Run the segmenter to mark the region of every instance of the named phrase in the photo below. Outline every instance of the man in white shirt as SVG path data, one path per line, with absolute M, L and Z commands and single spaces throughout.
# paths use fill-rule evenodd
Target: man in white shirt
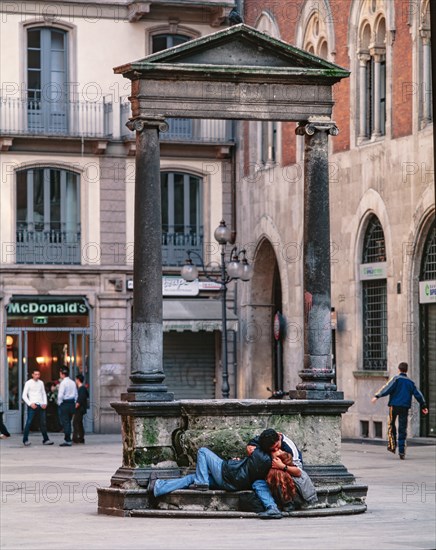
M 64 432 L 64 442 L 59 445 L 63 447 L 68 447 L 72 446 L 71 435 L 71 422 L 75 412 L 75 406 L 78 395 L 77 388 L 75 382 L 69 378 L 69 370 L 67 367 L 63 367 L 60 372 L 61 384 L 60 382 L 58 393 L 58 402 L 60 419 Z
M 43 445 L 53 445 L 53 442 L 49 440 L 46 425 L 46 417 L 47 397 L 44 384 L 40 379 L 40 372 L 38 369 L 34 369 L 32 373 L 32 378 L 26 382 L 23 389 L 22 398 L 27 406 L 27 419 L 23 435 L 23 444 L 28 447 L 31 443 L 28 439 L 31 424 L 35 415 L 39 416 L 40 429 L 43 437 Z

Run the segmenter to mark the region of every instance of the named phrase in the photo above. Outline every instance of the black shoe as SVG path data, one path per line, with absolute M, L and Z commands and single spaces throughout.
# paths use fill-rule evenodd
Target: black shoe
M 269 508 L 265 511 L 261 512 L 257 514 L 260 519 L 282 519 L 283 516 L 280 511 L 276 508 Z
M 287 513 L 296 511 L 297 507 L 291 502 L 287 503 L 283 506 L 283 512 L 287 512 Z
M 53 441 L 49 440 L 44 440 L 43 443 L 43 445 L 53 445 L 54 443 Z
M 207 484 L 203 484 L 193 483 L 187 488 L 200 491 L 208 491 L 209 489 L 209 485 Z
M 387 449 L 388 451 L 393 453 L 394 455 L 396 452 L 396 448 L 387 447 Z
M 58 446 L 63 447 L 70 447 L 72 446 L 72 442 L 69 442 L 65 441 Z
M 405 458 L 405 453 L 399 453 L 399 458 L 402 460 L 406 459 Z

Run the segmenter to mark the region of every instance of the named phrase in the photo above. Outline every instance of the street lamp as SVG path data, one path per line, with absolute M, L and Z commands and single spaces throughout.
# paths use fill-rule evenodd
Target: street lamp
M 230 281 L 240 279 L 243 281 L 249 281 L 253 274 L 253 269 L 246 257 L 246 250 L 242 250 L 238 251 L 237 246 L 232 248 L 229 261 L 226 264 L 226 245 L 231 241 L 231 231 L 226 225 L 223 219 L 214 233 L 214 237 L 219 244 L 221 249 L 221 267 L 220 277 L 214 276 L 210 276 L 206 271 L 202 257 L 197 252 L 188 250 L 187 253 L 188 257 L 185 264 L 181 270 L 181 275 L 184 280 L 188 281 L 193 281 L 198 278 L 198 269 L 192 261 L 191 255 L 195 255 L 200 260 L 204 275 L 208 279 L 221 285 L 222 311 L 222 398 L 228 398 L 230 390 L 228 378 L 227 325 L 226 301 L 227 287 Z M 242 261 L 239 259 L 242 255 Z

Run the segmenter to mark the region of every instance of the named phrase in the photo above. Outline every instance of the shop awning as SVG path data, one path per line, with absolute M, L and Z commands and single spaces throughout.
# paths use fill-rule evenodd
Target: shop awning
M 211 332 L 216 330 L 221 332 L 222 322 L 222 305 L 221 300 L 204 299 L 180 300 L 167 300 L 163 299 L 163 327 L 165 332 L 174 331 L 182 332 L 187 331 L 195 332 L 204 331 Z M 238 321 L 237 317 L 231 310 L 227 309 L 227 330 L 237 331 L 238 325 Z

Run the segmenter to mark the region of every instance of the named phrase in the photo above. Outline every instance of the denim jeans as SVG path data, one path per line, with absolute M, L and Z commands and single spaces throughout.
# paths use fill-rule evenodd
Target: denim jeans
M 222 469 L 223 460 L 207 448 L 199 448 L 197 455 L 197 460 L 196 473 L 179 478 L 166 480 L 157 479 L 155 484 L 154 495 L 158 497 L 179 489 L 183 489 L 188 487 L 194 483 L 204 485 L 208 485 L 214 488 L 223 488 Z
M 257 480 L 253 483 L 252 487 L 257 496 L 262 503 L 265 509 L 273 508 L 276 509 L 277 505 L 272 496 L 268 483 L 264 480 Z
M 75 409 L 75 400 L 68 400 L 62 402 L 59 407 L 59 414 L 61 422 L 64 432 L 64 438 L 66 442 L 71 442 L 71 422 L 74 415 Z
M 34 410 L 31 406 L 27 406 L 27 419 L 23 435 L 23 443 L 25 443 L 28 439 L 31 424 L 35 415 L 39 415 L 40 430 L 43 437 L 43 441 L 47 441 L 49 438 L 47 433 L 46 422 L 46 409 L 44 409 L 38 404 Z

